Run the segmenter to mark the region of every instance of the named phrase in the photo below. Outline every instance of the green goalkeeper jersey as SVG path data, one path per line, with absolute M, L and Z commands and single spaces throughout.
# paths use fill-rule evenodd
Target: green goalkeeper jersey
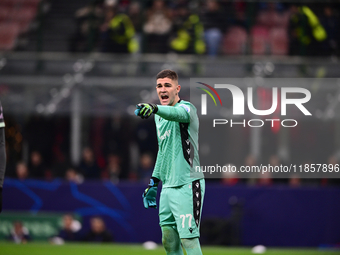
M 174 106 L 166 106 L 158 105 L 158 110 L 155 116 L 155 120 L 157 132 L 158 144 L 159 149 L 155 166 L 152 176 L 160 179 L 163 183 L 163 187 L 175 187 L 190 183 L 198 179 L 204 178 L 203 173 L 199 172 L 195 172 L 196 166 L 200 166 L 198 151 L 198 137 L 199 123 L 196 108 L 189 102 L 181 100 Z

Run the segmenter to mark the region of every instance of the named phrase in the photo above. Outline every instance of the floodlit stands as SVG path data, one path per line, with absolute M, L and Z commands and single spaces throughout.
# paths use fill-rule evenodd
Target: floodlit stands
M 29 26 L 33 19 L 35 18 L 40 0 L 2 0 L 0 3 L 0 50 L 11 50 L 16 47 L 17 39 L 20 34 L 25 33 L 29 31 Z

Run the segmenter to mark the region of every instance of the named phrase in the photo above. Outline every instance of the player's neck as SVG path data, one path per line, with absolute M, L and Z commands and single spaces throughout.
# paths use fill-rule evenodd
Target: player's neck
M 178 96 L 174 101 L 172 105 L 170 106 L 174 106 L 181 100 Z

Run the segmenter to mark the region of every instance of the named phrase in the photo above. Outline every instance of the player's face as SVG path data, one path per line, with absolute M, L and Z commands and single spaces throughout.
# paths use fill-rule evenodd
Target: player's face
M 173 106 L 179 101 L 179 97 L 178 94 L 180 90 L 180 86 L 177 81 L 172 80 L 169 78 L 159 78 L 161 79 L 157 79 L 157 84 L 156 86 L 157 92 L 161 105 L 166 105 Z

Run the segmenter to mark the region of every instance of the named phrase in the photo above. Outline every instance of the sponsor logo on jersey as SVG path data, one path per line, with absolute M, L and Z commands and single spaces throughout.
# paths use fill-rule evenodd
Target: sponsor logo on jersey
M 161 136 L 159 136 L 160 140 L 163 140 L 167 138 L 168 137 L 170 137 L 171 130 L 169 130 L 165 131 L 165 133 Z
M 180 104 L 179 107 L 183 107 L 187 112 L 190 112 L 190 107 L 184 104 Z

